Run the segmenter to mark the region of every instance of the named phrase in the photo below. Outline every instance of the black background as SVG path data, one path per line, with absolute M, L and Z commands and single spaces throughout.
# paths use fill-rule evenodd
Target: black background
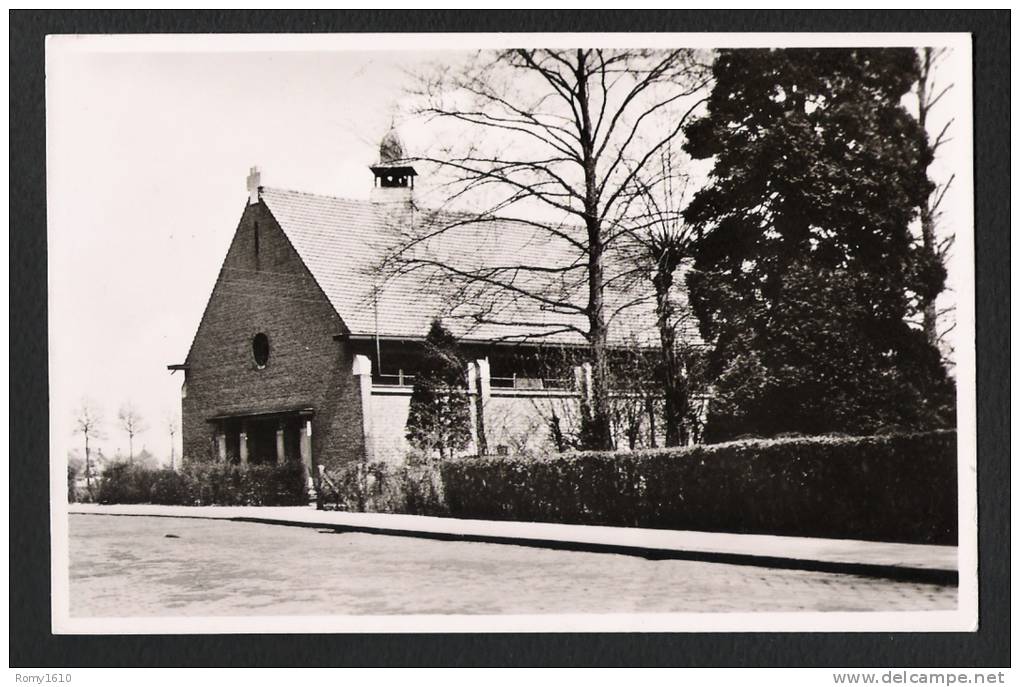
M 1009 334 L 1009 11 L 893 11 L 412 11 L 10 11 L 10 347 L 10 666 L 433 666 L 437 665 L 740 666 L 1000 667 L 1009 665 L 1009 369 L 1007 365 Z M 50 633 L 47 318 L 44 57 L 45 34 L 110 33 L 430 32 L 763 31 L 969 32 L 973 33 L 977 332 L 980 631 L 974 633 L 472 634 L 354 635 L 55 636 Z

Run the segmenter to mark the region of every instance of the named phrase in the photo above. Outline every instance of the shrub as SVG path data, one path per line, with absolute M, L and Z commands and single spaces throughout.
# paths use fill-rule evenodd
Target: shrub
M 202 463 L 198 464 L 189 464 L 181 471 L 188 475 L 192 483 L 193 497 L 195 502 L 201 505 L 243 505 L 241 493 L 241 480 L 240 471 L 238 467 L 222 463 Z
M 100 481 L 97 501 L 101 503 L 115 504 L 152 503 L 164 505 L 219 505 L 232 506 L 243 505 L 270 506 L 307 505 L 306 484 L 302 465 L 298 463 L 287 463 L 280 465 L 255 465 L 244 468 L 220 463 L 188 465 L 179 472 L 167 469 L 148 469 L 127 463 L 117 463 L 107 467 Z
M 949 544 L 957 541 L 956 432 L 940 431 L 922 434 L 849 438 L 823 437 L 762 440 L 632 452 L 584 452 L 556 455 L 538 461 L 492 456 L 451 461 L 442 464 L 442 482 L 449 513 L 454 517 L 658 528 Z
M 67 465 L 67 499 L 68 503 L 75 503 L 77 500 L 77 490 L 76 486 L 77 476 L 77 471 L 75 467 L 71 465 Z
M 240 471 L 240 480 L 238 486 L 240 503 L 247 505 L 270 506 L 306 505 L 308 501 L 303 466 L 295 462 L 288 462 L 281 465 L 254 465 Z
M 416 461 L 412 458 L 409 462 L 399 468 L 399 473 L 402 490 L 402 512 L 417 515 L 447 515 L 447 510 L 439 464 L 431 460 Z
M 129 462 L 115 462 L 106 466 L 99 481 L 99 485 L 96 499 L 99 503 L 108 504 L 114 503 L 125 504 L 143 503 L 150 501 L 150 491 L 154 476 L 153 471 L 137 466 Z
M 414 454 L 407 463 L 399 465 L 382 462 L 367 463 L 351 463 L 326 473 L 326 478 L 320 486 L 320 499 L 324 508 L 349 511 L 415 514 L 420 515 L 444 515 L 446 511 L 443 495 L 440 472 L 436 461 Z
M 195 501 L 194 493 L 195 489 L 194 484 L 189 474 L 166 469 L 156 471 L 150 490 L 150 499 L 152 503 L 163 505 L 193 505 Z

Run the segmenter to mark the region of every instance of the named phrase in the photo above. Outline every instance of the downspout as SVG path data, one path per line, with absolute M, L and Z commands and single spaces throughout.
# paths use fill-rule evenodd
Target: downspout
M 378 299 L 379 289 L 378 284 L 373 284 L 374 328 L 374 334 L 376 354 L 376 368 L 377 374 L 382 374 L 381 357 L 381 349 L 379 333 L 379 318 Z

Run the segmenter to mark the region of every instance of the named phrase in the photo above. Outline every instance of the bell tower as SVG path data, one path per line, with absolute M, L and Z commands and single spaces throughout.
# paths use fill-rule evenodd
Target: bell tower
M 372 202 L 410 202 L 414 186 L 414 178 L 417 174 L 414 168 L 408 164 L 402 143 L 393 125 L 380 142 L 378 163 L 369 167 L 374 175 L 374 185 L 371 195 Z

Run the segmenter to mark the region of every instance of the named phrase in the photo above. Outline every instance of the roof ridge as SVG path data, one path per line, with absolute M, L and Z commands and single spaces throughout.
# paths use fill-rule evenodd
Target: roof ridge
M 262 186 L 262 191 L 271 191 L 289 193 L 326 199 L 334 200 L 338 200 L 350 202 L 369 203 L 372 201 L 365 198 L 354 198 L 350 197 L 329 195 L 294 189 L 279 187 Z
M 440 207 L 426 207 L 415 202 L 411 204 L 412 210 L 421 213 L 438 215 L 460 220 L 474 218 L 480 224 L 492 221 L 515 223 L 532 228 L 541 220 L 532 220 L 487 213 L 478 213 L 467 210 L 459 210 Z M 344 196 L 337 196 L 279 187 L 261 186 L 263 191 L 271 191 L 287 193 L 323 199 L 362 204 L 375 208 L 378 204 L 367 198 L 355 198 Z M 581 229 L 584 225 L 569 225 Z M 564 226 L 563 222 L 558 226 Z

